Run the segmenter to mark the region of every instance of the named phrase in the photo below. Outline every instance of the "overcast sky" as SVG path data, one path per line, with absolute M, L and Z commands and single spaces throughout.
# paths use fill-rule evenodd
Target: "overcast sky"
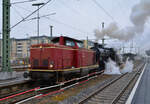
M 120 27 L 121 28 L 128 26 L 131 26 L 132 24 L 129 19 L 132 7 L 136 4 L 140 2 L 140 0 L 96 0 L 102 7 L 102 8 L 98 7 L 93 1 L 95 0 L 53 0 L 52 1 L 40 10 L 40 15 L 46 15 L 52 13 L 57 13 L 54 15 L 48 16 L 48 18 L 44 18 L 44 17 L 40 19 L 40 35 L 45 35 L 49 36 L 50 32 L 49 26 L 52 25 L 54 26 L 54 36 L 66 35 L 71 37 L 80 39 L 84 39 L 88 36 L 89 39 L 95 39 L 94 33 L 94 29 L 101 29 L 101 23 L 104 22 L 106 27 L 112 22 L 116 22 Z M 13 4 L 11 7 L 11 26 L 12 26 L 22 19 L 22 18 L 26 16 L 36 9 L 38 7 L 32 7 L 32 4 L 38 2 L 45 2 L 49 0 L 37 0 L 36 2 L 19 4 Z M 28 36 L 25 34 L 29 34 L 29 36 L 36 36 L 37 32 L 37 22 L 36 20 L 33 20 L 29 21 L 23 22 L 11 30 L 11 37 L 20 38 L 24 38 Z M 139 41 L 146 41 L 143 39 L 147 39 L 148 35 L 145 33 L 146 34 L 140 37 L 137 37 L 134 39 L 137 45 Z M 0 0 L 0 33 L 2 30 L 2 0 Z M 11 2 L 23 1 L 25 0 L 11 0 Z M 36 17 L 37 13 L 36 13 L 29 18 L 31 18 Z M 147 29 L 150 29 L 150 27 L 147 27 Z

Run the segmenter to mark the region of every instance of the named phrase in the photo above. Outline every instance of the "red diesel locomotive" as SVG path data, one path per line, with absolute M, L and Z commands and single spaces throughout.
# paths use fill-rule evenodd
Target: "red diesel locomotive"
M 55 82 L 59 80 L 68 79 L 79 76 L 82 76 L 94 71 L 97 71 L 98 69 L 98 62 L 95 57 L 96 52 L 90 49 L 88 49 L 84 48 L 83 43 L 82 41 L 67 37 L 61 36 L 59 37 L 57 37 L 52 40 L 52 44 L 42 44 L 32 45 L 30 51 L 30 65 L 29 74 L 25 73 L 24 76 L 25 77 L 29 76 L 31 79 L 36 80 L 40 79 L 45 80 L 50 80 Z

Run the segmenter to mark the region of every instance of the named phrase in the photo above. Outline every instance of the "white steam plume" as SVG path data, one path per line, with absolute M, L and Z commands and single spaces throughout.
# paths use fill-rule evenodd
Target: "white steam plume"
M 123 29 L 119 29 L 119 28 L 116 23 L 112 23 L 106 28 L 101 31 L 100 31 L 97 29 L 94 30 L 95 35 L 98 41 L 100 39 L 105 35 L 110 36 L 108 37 L 113 38 L 121 40 L 127 41 L 131 39 L 137 34 L 142 34 L 144 31 L 144 26 L 150 16 L 150 0 L 141 0 L 141 2 L 133 7 L 132 10 L 130 17 L 130 19 L 133 24 L 133 26 L 131 27 L 127 27 Z

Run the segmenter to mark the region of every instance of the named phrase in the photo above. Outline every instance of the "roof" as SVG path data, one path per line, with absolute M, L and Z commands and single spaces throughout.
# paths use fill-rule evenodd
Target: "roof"
M 61 36 L 65 38 L 63 39 L 74 40 L 78 42 L 84 42 L 81 40 L 79 40 L 65 36 Z M 52 41 L 59 40 L 60 37 L 54 37 L 52 40 Z

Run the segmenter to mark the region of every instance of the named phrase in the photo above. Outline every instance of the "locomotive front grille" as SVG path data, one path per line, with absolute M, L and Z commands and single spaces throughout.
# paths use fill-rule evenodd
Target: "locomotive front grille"
M 44 59 L 42 63 L 44 67 L 48 67 L 48 59 Z
M 39 65 L 39 60 L 38 59 L 34 59 L 33 62 L 33 67 L 38 67 Z

